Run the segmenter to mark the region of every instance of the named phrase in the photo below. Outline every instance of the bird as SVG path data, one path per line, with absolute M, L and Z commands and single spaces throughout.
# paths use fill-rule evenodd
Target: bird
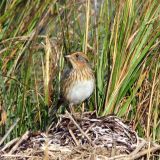
M 63 73 L 60 84 L 60 97 L 57 104 L 54 108 L 53 110 L 53 114 L 56 114 L 57 111 L 61 105 L 65 103 L 69 104 L 69 107 L 72 112 L 74 110 L 73 107 L 75 105 L 81 104 L 83 102 L 91 96 L 94 90 L 95 86 L 95 78 L 94 73 L 89 62 L 89 60 L 87 56 L 82 52 L 75 52 L 73 53 L 65 56 L 65 57 L 69 62 L 71 64 L 71 68 L 70 68 Z

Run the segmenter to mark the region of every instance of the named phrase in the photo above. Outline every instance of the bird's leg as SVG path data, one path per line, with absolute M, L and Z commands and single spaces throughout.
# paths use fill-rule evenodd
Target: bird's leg
M 80 114 L 78 112 L 77 114 L 74 108 L 73 104 L 70 104 L 69 106 L 70 112 L 74 119 L 79 119 L 80 118 Z
M 81 114 L 80 115 L 82 119 L 84 112 L 84 103 L 82 103 Z
M 75 115 L 75 111 L 73 105 L 74 104 L 69 104 L 69 108 L 72 116 L 74 116 Z

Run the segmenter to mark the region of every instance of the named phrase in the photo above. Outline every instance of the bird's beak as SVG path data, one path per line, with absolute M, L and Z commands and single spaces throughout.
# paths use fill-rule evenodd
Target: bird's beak
M 68 58 L 72 55 L 65 55 L 66 58 Z
M 70 59 L 71 57 L 71 55 L 66 55 L 65 57 L 66 59 Z

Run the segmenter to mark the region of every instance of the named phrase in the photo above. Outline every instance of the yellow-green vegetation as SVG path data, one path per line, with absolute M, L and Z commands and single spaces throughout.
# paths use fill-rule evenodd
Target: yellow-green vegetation
M 160 47 L 160 5 L 158 0 L 108 0 L 100 1 L 96 0 L 92 1 L 88 0 L 62 0 L 58 1 L 54 0 L 44 0 L 46 1 L 36 0 L 32 1 L 28 0 L 1 0 L 0 3 L 0 96 L 0 111 L 1 115 L 0 124 L 0 135 L 2 136 L 16 123 L 9 135 L 7 141 L 20 135 L 29 129 L 36 130 L 44 130 L 48 124 L 48 106 L 55 105 L 59 97 L 60 83 L 60 79 L 64 64 L 64 60 L 63 56 L 75 51 L 84 51 L 90 59 L 96 76 L 96 87 L 95 92 L 90 99 L 88 105 L 85 104 L 86 108 L 91 111 L 96 110 L 99 116 L 110 114 L 114 114 L 127 120 L 132 122 L 139 135 L 153 141 L 160 142 Z

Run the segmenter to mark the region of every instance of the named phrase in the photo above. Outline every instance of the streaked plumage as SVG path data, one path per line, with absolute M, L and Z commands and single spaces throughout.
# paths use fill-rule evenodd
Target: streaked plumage
M 66 58 L 68 59 L 72 66 L 72 68 L 64 74 L 62 79 L 61 82 L 61 99 L 60 99 L 56 108 L 56 110 L 58 109 L 60 105 L 64 102 L 66 102 L 71 105 L 74 105 L 82 103 L 85 100 L 90 97 L 90 96 L 93 92 L 95 85 L 95 79 L 94 74 L 88 62 L 88 58 L 87 57 L 84 53 L 80 52 L 77 52 L 70 55 L 67 55 Z

